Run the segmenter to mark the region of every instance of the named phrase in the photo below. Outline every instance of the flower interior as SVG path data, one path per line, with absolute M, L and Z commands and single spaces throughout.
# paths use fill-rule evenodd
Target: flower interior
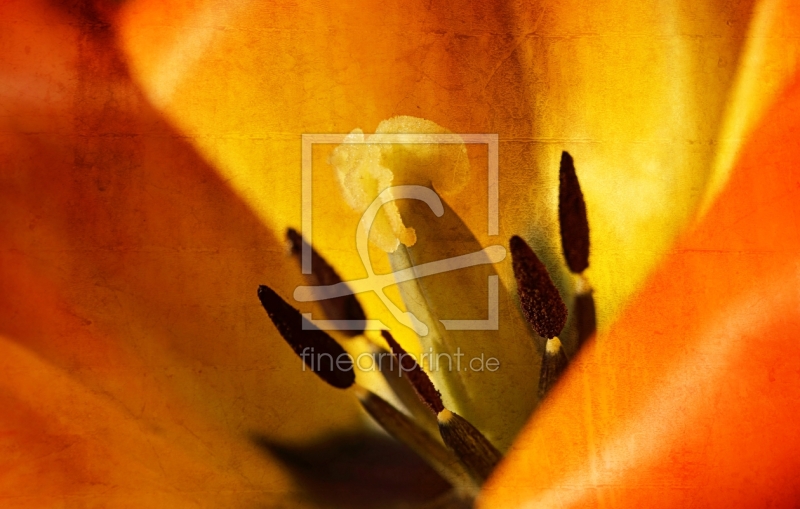
M 350 391 L 378 426 L 394 439 L 408 447 L 449 485 L 449 489 L 443 496 L 441 507 L 469 507 L 532 409 L 522 404 L 522 419 L 503 416 L 515 408 L 489 391 L 469 386 L 478 377 L 433 365 L 434 355 L 420 360 L 406 351 L 387 329 L 378 338 L 361 328 L 345 331 L 341 340 L 349 343 L 347 350 L 333 337 L 310 322 L 299 311 L 266 285 L 258 288 L 258 298 L 280 334 L 303 361 L 304 367 L 334 388 Z M 357 129 L 332 154 L 330 161 L 338 174 L 345 200 L 360 213 L 381 195 L 384 199 L 370 231 L 363 232 L 373 245 L 387 252 L 395 270 L 421 265 L 413 249 L 427 248 L 418 244 L 418 228 L 435 228 L 435 219 L 408 226 L 407 208 L 385 198 L 394 185 L 422 185 L 446 196 L 459 192 L 470 176 L 465 147 L 458 137 L 430 121 L 409 117 L 397 117 L 380 123 L 375 135 L 367 137 Z M 527 322 L 528 337 L 498 338 L 497 330 L 483 330 L 475 336 L 487 345 L 500 340 L 521 342 L 513 346 L 533 352 L 539 357 L 519 369 L 532 389 L 518 398 L 538 405 L 552 389 L 567 366 L 569 355 L 559 337 L 567 326 L 568 309 L 547 270 L 532 247 L 522 237 L 514 235 L 508 242 L 519 304 L 515 312 Z M 575 277 L 574 296 L 569 306 L 575 317 L 570 323 L 577 341 L 572 354 L 596 331 L 593 292 L 583 272 L 589 267 L 589 229 L 584 199 L 572 157 L 563 151 L 558 177 L 559 191 L 558 215 L 564 261 Z M 422 278 L 410 281 L 402 294 L 408 309 L 427 325 L 420 342 L 436 355 L 456 355 L 471 345 L 444 327 L 435 327 L 437 312 L 436 294 Z M 306 276 L 310 286 L 333 288 L 345 285 L 331 262 L 305 242 L 296 230 L 286 231 L 292 254 L 300 263 L 303 248 L 312 254 L 312 272 Z M 367 316 L 354 293 L 319 301 L 327 319 L 366 323 Z M 355 373 L 365 355 L 381 372 L 388 395 L 360 382 Z M 496 376 L 492 389 L 506 399 L 520 391 L 506 378 Z M 453 138 L 442 144 L 420 143 L 414 134 L 433 134 Z M 379 137 L 384 134 L 401 134 L 408 137 L 388 144 Z M 510 431 L 494 424 L 511 422 Z M 353 354 L 360 356 L 354 368 Z M 461 225 L 456 216 L 452 224 Z

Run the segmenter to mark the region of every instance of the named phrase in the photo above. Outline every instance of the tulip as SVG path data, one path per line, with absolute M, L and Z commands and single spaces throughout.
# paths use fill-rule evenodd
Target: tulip
M 537 402 L 523 385 L 468 390 L 473 406 L 443 393 L 507 454 L 478 500 L 487 507 L 539 505 L 679 505 L 786 504 L 797 497 L 791 486 L 797 453 L 791 427 L 798 380 L 789 362 L 797 319 L 795 223 L 796 91 L 781 92 L 792 82 L 796 8 L 786 2 L 727 5 L 589 6 L 562 2 L 557 5 L 387 4 L 307 5 L 135 1 L 116 6 L 29 2 L 4 4 L 3 106 L 2 291 L 3 498 L 10 505 L 279 505 L 416 503 L 439 493 L 436 483 L 414 482 L 407 472 L 421 467 L 390 448 L 380 450 L 398 463 L 394 494 L 380 494 L 358 481 L 339 491 L 323 471 L 300 481 L 285 467 L 294 445 L 368 436 L 355 399 L 300 370 L 300 364 L 255 301 L 255 289 L 264 282 L 286 298 L 304 280 L 279 239 L 286 228 L 300 226 L 300 133 L 373 132 L 382 120 L 402 114 L 428 119 L 452 132 L 498 132 L 500 142 L 499 239 L 520 235 L 535 247 L 568 304 L 576 292 L 575 281 L 559 257 L 556 174 L 562 150 L 573 155 L 586 199 L 592 238 L 591 264 L 585 275 L 594 287 L 600 334 L 586 345 L 526 423 Z M 343 200 L 325 150 L 314 152 L 314 244 L 347 280 L 364 276 L 352 238 L 361 215 Z M 540 358 L 514 301 L 516 284 L 509 259 L 491 268 L 500 277 L 503 318 L 498 354 L 519 358 L 514 377 L 532 371 L 528 384 L 535 389 Z M 448 203 L 475 245 L 498 243 L 485 232 L 485 180 L 474 178 Z M 367 315 L 389 323 L 411 351 L 420 348 L 413 333 L 395 322 L 376 297 L 362 298 Z M 487 290 L 470 285 L 442 307 L 443 312 L 478 309 Z M 375 272 L 390 271 L 390 258 L 372 247 Z M 491 390 L 506 398 L 493 415 Z

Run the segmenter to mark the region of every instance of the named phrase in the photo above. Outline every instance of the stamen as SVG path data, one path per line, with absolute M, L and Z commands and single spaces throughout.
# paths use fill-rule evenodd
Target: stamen
M 550 389 L 556 382 L 567 366 L 568 361 L 560 340 L 556 337 L 548 340 L 546 345 L 545 352 L 542 360 L 539 385 L 538 393 L 540 401 L 545 396 Z
M 588 221 L 584 199 L 576 173 L 573 160 L 569 153 L 563 151 L 560 165 L 559 210 L 560 231 L 563 251 L 567 264 L 572 272 L 578 274 L 584 271 L 588 267 L 589 249 L 590 245 Z
M 456 455 L 477 481 L 482 484 L 490 475 L 502 458 L 500 453 L 479 431 L 466 420 L 454 413 L 445 409 L 437 415 L 441 435 L 445 443 Z
M 521 237 L 515 236 L 510 239 L 510 248 L 512 256 L 514 274 L 517 281 L 517 289 L 523 314 L 537 333 L 541 336 L 547 338 L 552 338 L 560 334 L 567 320 L 567 309 L 557 289 L 553 283 L 545 267 L 527 243 Z
M 352 388 L 363 407 L 384 430 L 401 442 L 406 444 L 413 450 L 444 478 L 450 482 L 457 491 L 470 497 L 477 495 L 478 487 L 456 457 L 452 453 L 416 424 L 411 419 L 374 393 L 356 384 Z
M 312 247 L 308 245 L 300 234 L 292 228 L 287 228 L 286 236 L 291 244 L 291 254 L 301 263 L 301 254 L 303 245 L 307 245 L 311 250 L 311 259 L 312 273 L 305 276 L 310 286 L 327 286 L 342 283 L 342 279 L 331 265 Z M 366 321 L 366 316 L 364 311 L 354 294 L 340 297 L 318 301 L 328 319 L 335 320 Z M 342 330 L 344 334 L 353 337 L 363 334 L 364 330 Z
M 350 387 L 355 381 L 355 376 L 352 359 L 340 345 L 325 332 L 312 326 L 308 329 L 303 329 L 303 323 L 310 325 L 297 310 L 286 302 L 275 292 L 269 287 L 263 285 L 258 287 L 258 295 L 263 307 L 279 332 L 296 353 L 312 371 L 333 387 L 344 389 Z
M 394 339 L 389 332 L 384 330 L 383 335 L 391 347 L 393 352 L 400 362 L 402 371 L 409 379 L 420 397 L 431 409 L 437 416 L 439 431 L 444 442 L 456 455 L 478 483 L 482 484 L 489 476 L 497 463 L 502 459 L 502 455 L 497 450 L 473 425 L 463 418 L 445 408 L 439 394 L 426 374 L 415 361 Z
M 440 392 L 436 389 L 428 376 L 417 363 L 415 359 L 404 350 L 388 331 L 384 330 L 381 333 L 388 343 L 391 349 L 400 364 L 401 369 L 408 378 L 421 400 L 426 403 L 434 414 L 439 414 L 444 408 L 441 398 Z
M 375 364 L 379 369 L 384 379 L 394 394 L 409 412 L 417 424 L 434 436 L 438 437 L 438 424 L 435 417 L 426 402 L 419 397 L 416 390 L 407 376 L 402 376 L 403 372 L 393 353 L 374 343 L 369 343 Z
M 596 332 L 596 320 L 595 307 L 591 287 L 582 272 L 588 268 L 590 243 L 588 221 L 584 199 L 575 170 L 573 160 L 569 153 L 563 151 L 560 168 L 559 207 L 559 215 L 562 247 L 567 264 L 572 272 L 579 275 L 574 300 L 574 309 L 578 334 L 577 345 L 579 347 Z

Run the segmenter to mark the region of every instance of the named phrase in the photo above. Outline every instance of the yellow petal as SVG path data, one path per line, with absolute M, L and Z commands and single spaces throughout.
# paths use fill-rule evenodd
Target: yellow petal
M 528 71 L 524 85 L 532 99 L 530 136 L 534 142 L 527 159 L 511 170 L 518 183 L 529 177 L 530 185 L 510 189 L 504 200 L 507 219 L 511 211 L 526 210 L 513 228 L 553 254 L 551 258 L 560 258 L 555 210 L 559 159 L 562 149 L 572 154 L 586 199 L 592 244 L 588 276 L 595 288 L 600 328 L 608 326 L 621 306 L 663 254 L 683 226 L 692 219 L 709 181 L 728 90 L 732 85 L 740 47 L 750 8 L 749 3 L 650 2 L 621 5 L 609 1 L 589 2 L 575 1 L 516 6 L 519 55 Z
M 730 87 L 748 12 L 747 5 L 661 4 L 620 6 L 577 2 L 507 6 L 459 2 L 438 6 L 416 0 L 399 5 L 365 1 L 304 6 L 292 4 L 225 3 L 208 0 L 168 7 L 153 1 L 130 2 L 122 19 L 121 42 L 129 54 L 136 78 L 258 216 L 277 230 L 300 225 L 302 195 L 300 135 L 306 133 L 347 133 L 357 127 L 373 133 L 381 120 L 400 115 L 422 116 L 453 132 L 499 133 L 500 240 L 519 233 L 531 240 L 564 289 L 568 287 L 557 239 L 556 205 L 558 158 L 565 148 L 573 154 L 586 195 L 593 244 L 589 277 L 595 288 L 601 327 L 609 322 L 697 208 L 709 177 L 725 93 Z M 359 217 L 336 192 L 336 175 L 325 165 L 332 146 L 312 150 L 314 244 L 348 280 L 366 276 L 354 246 Z M 482 247 L 498 242 L 486 233 L 486 184 L 483 178 L 471 178 L 460 199 L 448 203 Z M 368 295 L 362 298 L 368 315 L 395 327 L 396 323 L 380 301 Z M 507 301 L 515 288 L 509 263 L 497 267 Z M 376 273 L 391 271 L 377 251 L 370 252 Z M 484 295 L 469 285 L 463 300 L 482 304 Z
M 365 1 L 306 7 L 286 4 L 227 3 L 208 0 L 168 7 L 148 0 L 127 4 L 121 37 L 139 81 L 252 208 L 277 229 L 300 225 L 301 167 L 299 136 L 303 133 L 349 133 L 356 125 L 371 133 L 382 119 L 404 114 L 427 118 L 454 132 L 491 132 L 500 136 L 500 236 L 523 235 L 534 243 L 552 270 L 560 265 L 555 208 L 558 159 L 563 148 L 573 153 L 587 198 L 593 241 L 592 267 L 589 276 L 595 287 L 601 325 L 607 324 L 697 208 L 711 175 L 725 95 L 731 86 L 741 42 L 749 16 L 749 4 L 659 3 L 629 5 L 575 2 L 505 6 L 460 2 L 441 7 L 414 1 L 399 5 Z M 346 279 L 364 276 L 352 244 L 359 217 L 330 192 L 336 177 L 319 169 L 326 164 L 319 151 L 314 151 L 314 243 L 322 252 L 337 255 L 338 267 Z M 479 224 L 485 218 L 485 195 L 472 187 L 473 197 L 452 205 L 486 246 Z M 379 302 L 366 299 L 369 315 L 389 319 Z M 513 288 L 513 275 L 505 268 L 499 271 L 503 283 Z M 377 259 L 376 270 L 389 270 Z

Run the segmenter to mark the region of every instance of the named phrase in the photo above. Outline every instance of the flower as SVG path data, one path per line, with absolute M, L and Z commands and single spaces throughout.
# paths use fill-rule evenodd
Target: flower
M 779 2 L 759 2 L 750 21 L 750 5 L 614 9 L 606 5 L 479 5 L 312 5 L 129 2 L 118 11 L 101 5 L 25 2 L 2 5 L 7 50 L 3 57 L 3 207 L 2 319 L 4 496 L 8 504 L 246 505 L 314 502 L 297 490 L 279 460 L 253 446 L 253 433 L 295 442 L 360 428 L 355 402 L 298 370 L 293 357 L 253 301 L 253 288 L 266 280 L 286 296 L 302 279 L 274 233 L 299 224 L 299 133 L 372 130 L 380 120 L 402 113 L 426 117 L 455 132 L 497 132 L 501 140 L 501 235 L 528 238 L 551 268 L 558 253 L 552 172 L 565 148 L 579 161 L 593 232 L 592 272 L 602 333 L 555 390 L 489 486 L 490 495 L 523 503 L 560 480 L 541 476 L 531 449 L 551 427 L 570 419 L 570 401 L 583 397 L 580 374 L 623 365 L 629 353 L 642 369 L 671 373 L 644 337 L 641 349 L 606 350 L 649 324 L 624 305 L 636 291 L 648 291 L 654 301 L 647 311 L 680 304 L 668 280 L 682 264 L 661 257 L 702 206 L 709 206 L 707 241 L 721 228 L 770 238 L 768 224 L 782 225 L 777 191 L 795 183 L 766 167 L 763 186 L 748 196 L 735 176 L 720 202 L 712 201 L 740 154 L 739 145 L 794 73 L 785 56 L 795 10 Z M 794 465 L 768 445 L 791 421 L 791 368 L 754 351 L 755 368 L 771 369 L 786 393 L 751 384 L 744 368 L 723 363 L 708 386 L 726 398 L 759 387 L 764 404 L 738 421 L 765 424 L 765 442 L 747 442 L 746 452 L 785 473 Z M 613 481 L 622 486 L 658 486 L 673 463 L 719 466 L 707 503 L 717 506 L 743 471 L 723 439 L 735 415 L 722 412 L 722 434 L 704 434 L 684 449 L 656 449 L 640 477 L 626 477 L 641 464 L 636 454 Z M 349 280 L 360 275 L 349 239 L 337 233 L 358 221 L 336 193 L 315 193 L 315 206 L 328 212 L 316 222 L 314 242 Z M 570 460 L 563 473 L 606 475 L 596 461 L 617 461 L 602 439 L 618 437 L 615 421 L 601 412 L 595 436 L 551 452 Z M 723 273 L 694 267 L 680 283 L 701 304 L 704 291 L 723 304 L 727 283 L 771 289 L 776 276 L 765 267 L 751 280 L 740 264 Z M 769 144 L 792 142 L 764 127 L 741 157 L 744 176 Z M 490 244 L 473 222 L 483 215 L 478 201 L 466 199 L 452 205 L 484 246 Z M 658 389 L 644 382 L 629 400 L 589 399 L 640 411 Z M 728 219 L 754 211 L 769 211 L 759 226 L 720 220 L 712 203 L 729 203 Z M 698 335 L 709 319 L 704 306 L 672 320 Z M 792 496 L 785 486 L 756 484 L 753 503 Z M 698 399 L 686 399 L 688 423 L 714 421 Z M 622 419 L 636 436 L 649 437 L 649 421 Z M 776 316 L 792 331 L 792 315 L 766 309 L 765 333 Z M 377 301 L 364 299 L 369 316 L 387 316 Z M 510 266 L 497 267 L 503 285 L 514 288 Z M 777 267 L 795 254 L 789 243 L 773 260 Z M 763 418 L 774 407 L 782 410 L 771 427 Z M 563 266 L 555 276 L 563 288 L 570 281 Z M 331 174 L 314 183 L 322 189 L 335 184 Z M 662 267 L 644 288 L 642 283 L 655 265 Z M 596 485 L 576 482 L 572 494 Z M 690 233 L 682 245 L 696 247 Z

